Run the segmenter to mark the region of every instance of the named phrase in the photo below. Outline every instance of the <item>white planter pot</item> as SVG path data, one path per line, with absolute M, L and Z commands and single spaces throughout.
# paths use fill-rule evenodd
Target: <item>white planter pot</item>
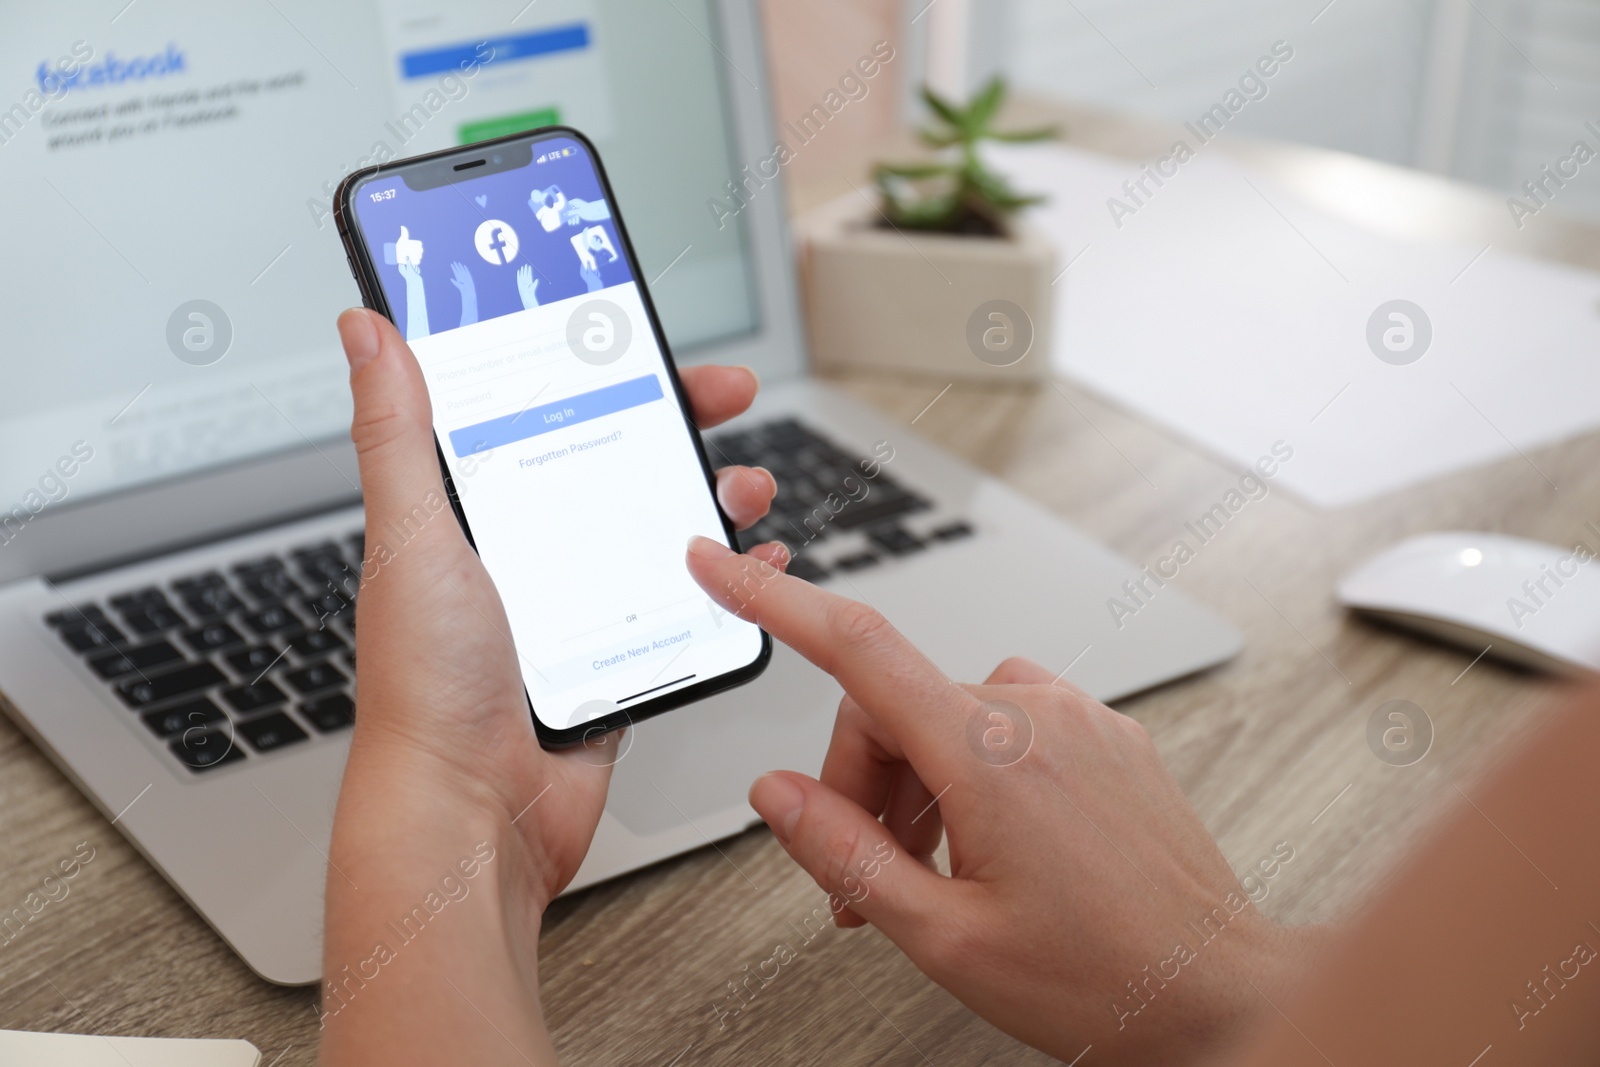
M 872 225 L 882 218 L 858 195 L 854 193 L 811 211 L 797 221 L 811 353 L 816 368 L 870 368 L 920 373 L 931 377 L 1032 382 L 1049 377 L 1049 344 L 1056 259 L 1055 246 L 1037 231 L 1020 224 L 1012 237 L 997 238 L 915 233 Z

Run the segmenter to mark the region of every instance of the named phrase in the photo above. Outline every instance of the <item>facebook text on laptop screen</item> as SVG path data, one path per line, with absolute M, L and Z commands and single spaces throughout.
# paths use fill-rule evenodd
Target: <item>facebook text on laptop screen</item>
M 238 5 L 196 0 L 142 0 L 138 3 L 8 5 L 0 50 L 0 175 L 8 255 L 0 258 L 6 390 L 0 391 L 0 511 L 57 506 L 343 435 L 350 424 L 346 370 L 333 326 L 338 311 L 359 301 L 331 215 L 333 187 L 358 167 L 559 122 L 581 128 L 598 144 L 672 343 L 679 350 L 749 332 L 757 322 L 742 218 L 708 210 L 740 168 L 726 127 L 726 91 L 751 91 L 718 54 L 708 0 L 645 5 L 621 0 L 294 0 Z

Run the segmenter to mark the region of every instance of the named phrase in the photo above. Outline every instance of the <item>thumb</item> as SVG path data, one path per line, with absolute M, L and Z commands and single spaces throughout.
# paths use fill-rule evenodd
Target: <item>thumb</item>
M 402 225 L 399 238 L 401 241 L 408 239 L 408 229 L 406 226 Z
M 959 891 L 954 883 L 924 866 L 877 820 L 856 804 L 816 780 L 794 772 L 775 772 L 758 779 L 751 788 L 750 801 L 791 857 L 830 895 L 830 906 L 836 916 L 847 908 L 877 927 L 916 960 L 915 950 L 950 913 L 951 895 Z
M 436 512 L 446 499 L 431 424 L 431 406 L 419 364 L 393 324 L 370 309 L 349 309 L 339 317 L 338 327 L 350 367 L 350 382 L 354 405 L 351 435 L 357 451 L 369 530 L 377 530 L 390 521 L 402 526 L 420 508 L 426 516 Z

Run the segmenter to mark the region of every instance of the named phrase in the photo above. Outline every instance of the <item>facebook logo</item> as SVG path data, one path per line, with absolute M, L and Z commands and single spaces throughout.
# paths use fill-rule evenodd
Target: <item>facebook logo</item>
M 504 265 L 510 263 L 518 254 L 519 244 L 517 235 L 510 225 L 500 220 L 490 219 L 480 224 L 474 234 L 474 244 L 480 256 L 487 262 L 494 265 Z

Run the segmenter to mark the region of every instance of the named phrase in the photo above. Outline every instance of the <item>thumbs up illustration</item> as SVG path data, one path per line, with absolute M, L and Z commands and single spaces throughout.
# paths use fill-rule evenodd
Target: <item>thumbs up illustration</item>
M 399 239 L 396 243 L 396 255 L 398 263 L 419 266 L 423 255 L 423 246 L 421 240 L 409 238 L 408 228 L 402 225 Z
M 409 238 L 408 227 L 402 226 L 398 242 L 384 243 L 384 256 L 386 264 L 419 267 L 423 252 L 423 246 L 421 240 Z

